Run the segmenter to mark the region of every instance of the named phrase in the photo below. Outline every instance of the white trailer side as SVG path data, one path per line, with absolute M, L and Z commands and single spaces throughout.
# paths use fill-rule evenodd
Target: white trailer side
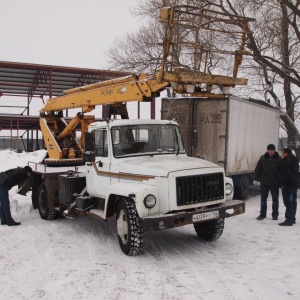
M 228 114 L 226 156 L 226 174 L 230 176 L 233 175 L 253 172 L 260 156 L 266 152 L 266 148 L 268 144 L 274 144 L 277 148 L 278 144 L 279 128 L 279 121 L 280 115 L 278 110 L 264 106 L 235 97 L 230 97 L 228 103 Z

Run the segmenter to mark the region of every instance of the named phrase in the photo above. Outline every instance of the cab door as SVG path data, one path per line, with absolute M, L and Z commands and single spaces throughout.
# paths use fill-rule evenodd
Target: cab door
M 106 128 L 97 129 L 92 132 L 92 144 L 93 162 L 87 163 L 86 168 L 86 182 L 87 190 L 90 195 L 97 196 L 102 198 L 106 198 L 107 191 L 110 185 L 110 159 L 111 155 L 110 150 L 108 146 L 108 134 Z

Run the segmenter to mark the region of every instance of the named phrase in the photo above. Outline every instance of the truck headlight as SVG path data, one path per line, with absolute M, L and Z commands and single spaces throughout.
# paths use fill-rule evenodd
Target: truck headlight
M 147 195 L 144 199 L 144 204 L 146 208 L 153 208 L 156 204 L 156 197 L 154 195 L 151 194 Z
M 233 191 L 233 187 L 230 183 L 226 183 L 226 194 L 227 196 L 231 194 Z

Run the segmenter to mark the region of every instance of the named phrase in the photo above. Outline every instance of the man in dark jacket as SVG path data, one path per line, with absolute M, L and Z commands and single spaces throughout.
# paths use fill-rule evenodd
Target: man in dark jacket
M 282 161 L 281 157 L 275 150 L 275 145 L 269 144 L 267 147 L 267 152 L 263 155 L 260 158 L 255 169 L 254 176 L 254 181 L 260 181 L 261 203 L 260 215 L 257 218 L 257 220 L 262 220 L 266 218 L 267 208 L 267 199 L 270 190 L 272 197 L 272 220 L 278 220 L 279 210 L 278 212 L 279 204 L 279 176 L 280 168 Z
M 6 225 L 10 226 L 19 225 L 22 223 L 17 222 L 12 218 L 10 210 L 9 197 L 8 191 L 14 186 L 19 184 L 22 182 L 32 174 L 32 169 L 28 165 L 23 168 L 17 168 L 8 170 L 0 173 L 0 202 L 1 206 L 0 211 L 1 225 Z
M 296 221 L 295 217 L 297 208 L 297 191 L 298 187 L 299 167 L 299 162 L 297 158 L 292 153 L 291 148 L 284 148 L 282 151 L 283 160 L 280 172 L 280 178 L 281 182 L 282 190 L 283 201 L 286 208 L 285 217 L 285 221 L 278 225 L 285 226 L 292 226 Z

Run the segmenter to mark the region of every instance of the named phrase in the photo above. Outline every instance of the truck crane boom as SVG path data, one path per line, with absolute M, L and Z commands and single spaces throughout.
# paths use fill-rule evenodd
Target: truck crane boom
M 203 54 L 207 52 L 199 42 L 194 43 L 190 42 L 176 45 L 176 39 L 173 33 L 175 27 L 189 28 L 190 32 L 194 28 L 198 32 L 201 28 L 204 19 L 208 18 L 211 22 L 214 17 L 219 23 L 222 18 L 207 10 L 185 6 L 175 6 L 161 8 L 160 19 L 166 28 L 166 37 L 163 43 L 163 55 L 161 63 L 161 68 L 152 75 L 142 73 L 138 75 L 132 75 L 66 90 L 62 96 L 49 99 L 40 112 L 40 125 L 49 157 L 44 161 L 48 164 L 66 164 L 83 163 L 83 154 L 85 147 L 85 133 L 89 124 L 95 120 L 94 116 L 83 115 L 94 110 L 97 105 L 106 105 L 110 110 L 106 118 L 113 114 L 120 114 L 122 118 L 128 118 L 127 110 L 124 103 L 131 101 L 151 101 L 169 86 L 175 94 L 188 94 L 192 96 L 216 97 L 219 95 L 212 92 L 212 86 L 218 86 L 221 91 L 221 96 L 229 92 L 229 88 L 238 85 L 247 85 L 247 79 L 236 77 L 238 66 L 241 62 L 242 55 L 246 54 L 243 49 L 245 42 L 245 37 L 248 32 L 248 19 L 244 18 L 234 20 L 241 29 L 242 41 L 240 49 L 235 54 L 233 76 L 214 75 L 207 73 L 207 61 L 203 70 L 199 69 Z M 174 55 L 174 47 L 181 47 L 196 48 L 194 55 L 198 68 L 193 70 L 177 67 L 172 64 L 173 59 L 169 60 L 169 56 Z M 63 109 L 81 108 L 82 112 L 77 114 L 72 121 L 68 124 L 63 117 Z M 77 142 L 75 128 L 81 123 L 81 143 Z M 224 18 L 223 21 L 232 24 L 232 18 Z M 187 14 L 191 17 L 191 25 L 187 26 L 188 21 Z M 180 19 L 181 14 L 185 16 L 184 21 Z M 195 54 L 201 48 L 200 54 Z
M 145 74 L 141 74 L 137 77 L 133 75 L 97 83 L 65 91 L 63 96 L 52 99 L 49 100 L 41 111 L 41 113 L 52 111 L 56 111 L 73 108 L 82 108 L 82 112 L 89 112 L 93 110 L 96 105 L 104 105 L 110 103 L 121 103 L 129 101 L 142 101 L 151 100 L 154 94 L 164 89 L 169 83 L 165 81 L 160 83 L 152 77 L 148 76 Z

